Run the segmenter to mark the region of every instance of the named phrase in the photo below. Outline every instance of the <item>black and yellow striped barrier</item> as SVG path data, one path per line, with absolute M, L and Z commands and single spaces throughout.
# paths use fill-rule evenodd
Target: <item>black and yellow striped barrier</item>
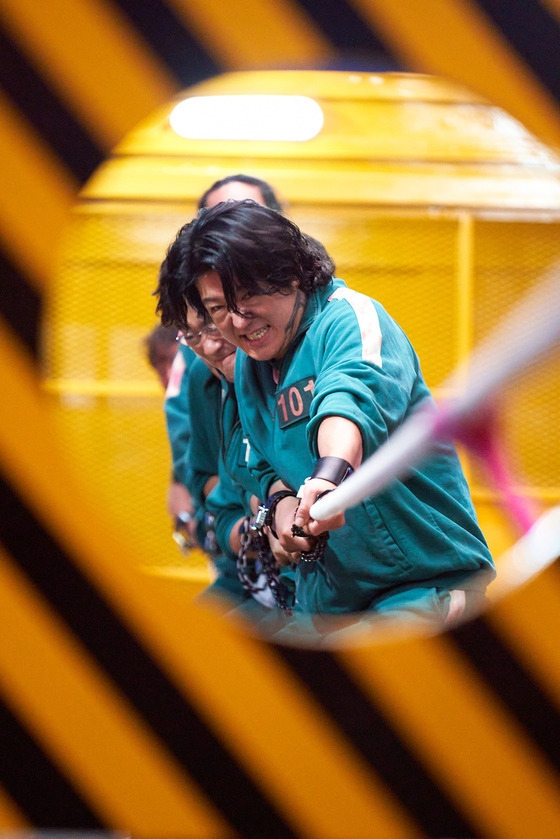
M 347 1 L 335 4 L 249 0 L 228 6 L 179 0 L 0 1 L 0 272 L 0 635 L 0 831 L 34 828 L 123 831 L 137 837 L 410 837 L 419 836 L 556 837 L 560 832 L 560 689 L 557 645 L 560 580 L 556 563 L 499 601 L 477 619 L 436 638 L 372 638 L 361 646 L 333 651 L 272 647 L 196 608 L 173 588 L 157 587 L 136 569 L 151 560 L 117 530 L 91 490 L 75 479 L 65 460 L 67 455 L 45 407 L 41 384 L 41 310 L 50 290 L 62 234 L 79 189 L 127 131 L 181 89 L 220 71 L 287 67 L 347 67 L 362 62 L 452 76 L 499 103 L 549 144 L 560 144 L 558 4 L 552 0 L 540 3 Z

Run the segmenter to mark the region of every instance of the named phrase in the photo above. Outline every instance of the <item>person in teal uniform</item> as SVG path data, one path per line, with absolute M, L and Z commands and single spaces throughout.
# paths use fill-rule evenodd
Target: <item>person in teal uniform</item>
M 256 536 L 254 529 L 254 519 L 260 503 L 260 484 L 254 475 L 249 471 L 250 445 L 242 429 L 233 382 L 233 368 L 224 376 L 222 384 L 223 392 L 221 417 L 222 441 L 218 471 L 219 481 L 206 500 L 207 509 L 212 516 L 217 540 L 225 554 L 237 561 L 238 573 L 246 590 L 252 595 L 237 612 L 256 622 L 266 621 L 270 631 L 274 625 L 281 626 L 283 618 L 278 615 L 278 608 L 288 615 L 292 612 L 295 592 L 294 571 L 291 559 L 276 542 L 271 550 L 272 536 L 263 534 Z M 240 502 L 243 513 L 239 518 Z
M 209 318 L 238 350 L 234 383 L 243 430 L 251 446 L 249 465 L 266 499 L 266 520 L 286 552 L 302 556 L 297 564 L 295 614 L 306 615 L 317 632 L 323 631 L 325 616 L 363 613 L 440 624 L 463 617 L 482 602 L 486 587 L 495 574 L 492 558 L 477 522 L 468 487 L 454 446 L 445 442 L 406 479 L 395 482 L 383 492 L 326 521 L 312 521 L 308 512 L 320 493 L 331 490 L 383 444 L 410 415 L 433 402 L 417 356 L 404 332 L 376 300 L 349 289 L 342 280 L 333 278 L 333 261 L 284 216 L 246 200 L 201 210 L 195 220 L 182 228 L 168 250 L 158 289 L 158 308 L 164 325 L 181 325 L 188 305 Z
M 164 328 L 160 323 L 149 332 L 144 341 L 147 360 L 156 373 L 168 399 L 168 408 L 166 412 L 173 465 L 171 477 L 167 492 L 166 507 L 174 523 L 174 537 L 184 551 L 192 541 L 192 535 L 187 530 L 193 511 L 190 495 L 180 477 L 183 466 L 183 457 L 190 432 L 189 424 L 183 422 L 181 383 L 186 364 L 183 352 L 191 353 L 186 347 L 180 352 L 177 340 L 177 328 Z M 169 387 L 172 372 L 174 385 Z
M 184 479 L 192 498 L 197 539 L 210 558 L 214 571 L 214 580 L 203 592 L 200 599 L 217 596 L 229 599 L 228 608 L 243 601 L 248 597 L 239 580 L 235 559 L 217 543 L 212 520 L 209 516 L 207 499 L 218 482 L 218 466 L 221 441 L 221 411 L 222 389 L 220 374 L 215 366 L 209 366 L 217 363 L 225 348 L 235 351 L 215 329 L 206 333 L 185 331 L 182 341 L 196 340 L 195 350 L 197 355 L 192 363 L 187 382 L 187 398 L 189 406 L 196 405 L 197 421 L 193 422 L 190 432 L 188 463 Z M 243 508 L 237 500 L 237 519 L 243 515 Z
M 200 519 L 196 521 L 191 496 L 186 484 L 189 459 L 189 444 L 191 433 L 191 412 L 187 395 L 189 374 L 195 355 L 185 342 L 181 342 L 169 375 L 164 406 L 167 430 L 172 459 L 172 472 L 167 494 L 167 508 L 174 523 L 176 538 L 188 547 L 203 537 L 204 530 Z M 211 207 L 225 200 L 253 199 L 282 213 L 282 206 L 273 188 L 264 180 L 240 173 L 226 176 L 214 182 L 200 197 L 198 207 Z M 159 325 L 159 332 L 165 332 L 165 327 Z
M 188 378 L 187 397 L 189 405 L 196 405 L 197 421 L 192 423 L 189 446 L 190 450 L 185 480 L 191 494 L 198 524 L 198 537 L 212 558 L 217 572 L 216 579 L 203 593 L 203 598 L 222 597 L 222 609 L 227 612 L 237 606 L 237 612 L 257 621 L 268 615 L 268 611 L 280 605 L 287 609 L 291 608 L 293 598 L 287 570 L 280 582 L 280 571 L 269 549 L 257 558 L 245 539 L 246 552 L 242 569 L 238 562 L 242 544 L 242 535 L 250 536 L 249 521 L 258 504 L 259 485 L 247 469 L 248 446 L 243 436 L 238 416 L 233 380 L 236 348 L 225 339 L 212 323 L 199 317 L 191 310 L 181 332 L 181 342 L 190 347 L 197 356 L 192 363 Z M 260 569 L 256 558 L 261 563 L 266 560 L 268 573 Z

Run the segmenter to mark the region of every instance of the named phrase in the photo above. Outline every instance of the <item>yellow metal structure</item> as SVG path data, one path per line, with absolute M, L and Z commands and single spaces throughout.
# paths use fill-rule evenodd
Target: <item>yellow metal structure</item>
M 239 172 L 269 180 L 285 204 L 287 214 L 307 232 L 321 241 L 336 261 L 337 273 L 351 286 L 377 298 L 402 325 L 419 354 L 426 377 L 437 398 L 445 395 L 438 386 L 560 255 L 560 160 L 502 109 L 443 79 L 420 75 L 282 71 L 226 74 L 184 92 L 133 130 L 87 184 L 75 208 L 48 307 L 45 334 L 45 390 L 71 466 L 106 505 L 108 516 L 154 559 L 148 570 L 201 583 L 208 579 L 205 558 L 199 551 L 183 558 L 173 542 L 164 504 L 170 464 L 159 386 L 144 357 L 143 338 L 155 323 L 153 290 L 164 251 L 180 226 L 194 216 L 198 196 L 215 180 Z M 187 97 L 236 94 L 295 94 L 313 97 L 325 114 L 321 133 L 307 142 L 187 140 L 174 133 L 168 118 L 176 103 Z M 560 500 L 560 386 L 556 365 L 551 363 L 505 398 L 502 411 L 507 436 L 518 458 L 520 491 L 548 503 Z M 478 465 L 464 459 L 482 526 L 496 555 L 512 542 L 513 535 Z

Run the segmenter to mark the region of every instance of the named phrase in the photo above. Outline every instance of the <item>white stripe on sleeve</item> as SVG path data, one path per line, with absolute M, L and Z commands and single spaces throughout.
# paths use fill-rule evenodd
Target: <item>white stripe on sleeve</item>
M 329 297 L 329 301 L 336 299 L 343 299 L 347 301 L 355 312 L 360 330 L 362 346 L 362 357 L 382 368 L 381 346 L 382 342 L 382 334 L 376 309 L 371 299 L 365 295 L 347 288 L 339 288 Z

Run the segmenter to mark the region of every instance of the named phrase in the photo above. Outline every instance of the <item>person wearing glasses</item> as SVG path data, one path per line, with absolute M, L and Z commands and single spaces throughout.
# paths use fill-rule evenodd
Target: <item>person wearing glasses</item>
M 192 422 L 186 482 L 191 494 L 199 529 L 198 536 L 214 563 L 217 578 L 198 598 L 217 604 L 222 612 L 234 612 L 256 623 L 266 618 L 271 626 L 276 619 L 269 614 L 279 607 L 291 612 L 294 586 L 292 569 L 279 567 L 267 537 L 257 539 L 249 525 L 259 503 L 259 484 L 247 469 L 248 445 L 241 428 L 233 383 L 236 347 L 228 342 L 213 323 L 189 309 L 184 326 L 179 333 L 181 343 L 187 345 L 197 356 L 192 365 L 188 379 L 187 396 L 191 406 L 196 405 L 196 416 L 204 420 Z M 286 564 L 290 560 L 277 548 Z
M 160 323 L 153 328 L 144 339 L 144 345 L 148 362 L 156 373 L 165 393 L 167 391 L 174 362 L 178 351 L 177 328 L 165 328 Z M 166 498 L 166 508 L 174 523 L 174 531 L 173 536 L 182 549 L 186 551 L 194 544 L 192 528 L 189 532 L 189 526 L 193 513 L 193 509 L 190 494 L 182 481 L 178 479 L 177 473 L 173 472 L 167 491 Z M 177 464 L 177 471 L 182 467 Z M 169 416 L 173 417 L 171 408 Z M 171 398 L 169 405 L 174 404 Z
M 219 424 L 216 419 L 221 403 L 221 387 L 215 377 L 196 358 L 208 343 L 212 343 L 212 333 L 216 331 L 212 322 L 197 321 L 194 330 L 185 330 L 178 344 L 178 350 L 171 370 L 164 406 L 173 467 L 172 478 L 168 492 L 168 509 L 175 521 L 175 534 L 184 534 L 182 544 L 188 548 L 197 542 L 213 553 L 212 539 L 205 529 L 205 500 L 218 480 L 219 447 L 213 429 L 217 431 Z M 199 199 L 199 207 L 211 207 L 221 202 L 250 198 L 279 212 L 284 210 L 272 187 L 264 180 L 244 174 L 235 174 L 215 181 Z M 219 559 L 224 567 L 216 570 L 226 589 L 231 581 L 231 563 L 223 565 L 223 559 Z M 206 419 L 196 394 L 192 395 L 197 385 L 210 397 L 204 408 L 210 418 Z M 194 430 L 194 436 L 211 437 L 193 447 L 192 457 L 190 444 Z M 220 358 L 214 358 L 214 369 L 220 370 Z M 193 506 L 191 491 L 195 493 L 196 501 Z M 237 588 L 232 584 L 232 592 Z
M 477 522 L 468 487 L 453 444 L 441 443 L 437 451 L 407 478 L 326 522 L 313 521 L 308 512 L 319 495 L 336 487 L 370 455 L 413 413 L 434 403 L 421 373 L 419 359 L 403 331 L 377 301 L 349 289 L 343 281 L 333 278 L 333 261 L 285 217 L 248 200 L 203 210 L 180 230 L 169 249 L 160 275 L 158 310 L 165 325 L 180 325 L 186 306 L 208 316 L 237 350 L 235 385 L 242 427 L 251 445 L 250 469 L 259 482 L 267 523 L 288 553 L 302 556 L 297 564 L 294 621 L 311 633 L 326 633 L 324 616 L 344 616 L 348 626 L 366 620 L 397 619 L 438 626 L 458 619 L 481 605 L 487 584 L 495 575 L 492 558 Z
M 217 542 L 213 525 L 206 503 L 207 498 L 218 482 L 218 467 L 221 442 L 221 415 L 222 387 L 221 378 L 229 368 L 233 368 L 236 348 L 229 343 L 211 322 L 206 322 L 192 311 L 189 319 L 192 326 L 186 321 L 178 336 L 180 345 L 194 355 L 184 380 L 184 401 L 188 405 L 190 418 L 188 450 L 184 459 L 185 465 L 183 479 L 191 498 L 192 508 L 191 531 L 211 561 L 213 581 L 202 593 L 202 599 L 216 596 L 225 600 L 224 611 L 242 602 L 248 597 L 239 580 L 235 561 Z M 238 503 L 238 519 L 244 514 Z

